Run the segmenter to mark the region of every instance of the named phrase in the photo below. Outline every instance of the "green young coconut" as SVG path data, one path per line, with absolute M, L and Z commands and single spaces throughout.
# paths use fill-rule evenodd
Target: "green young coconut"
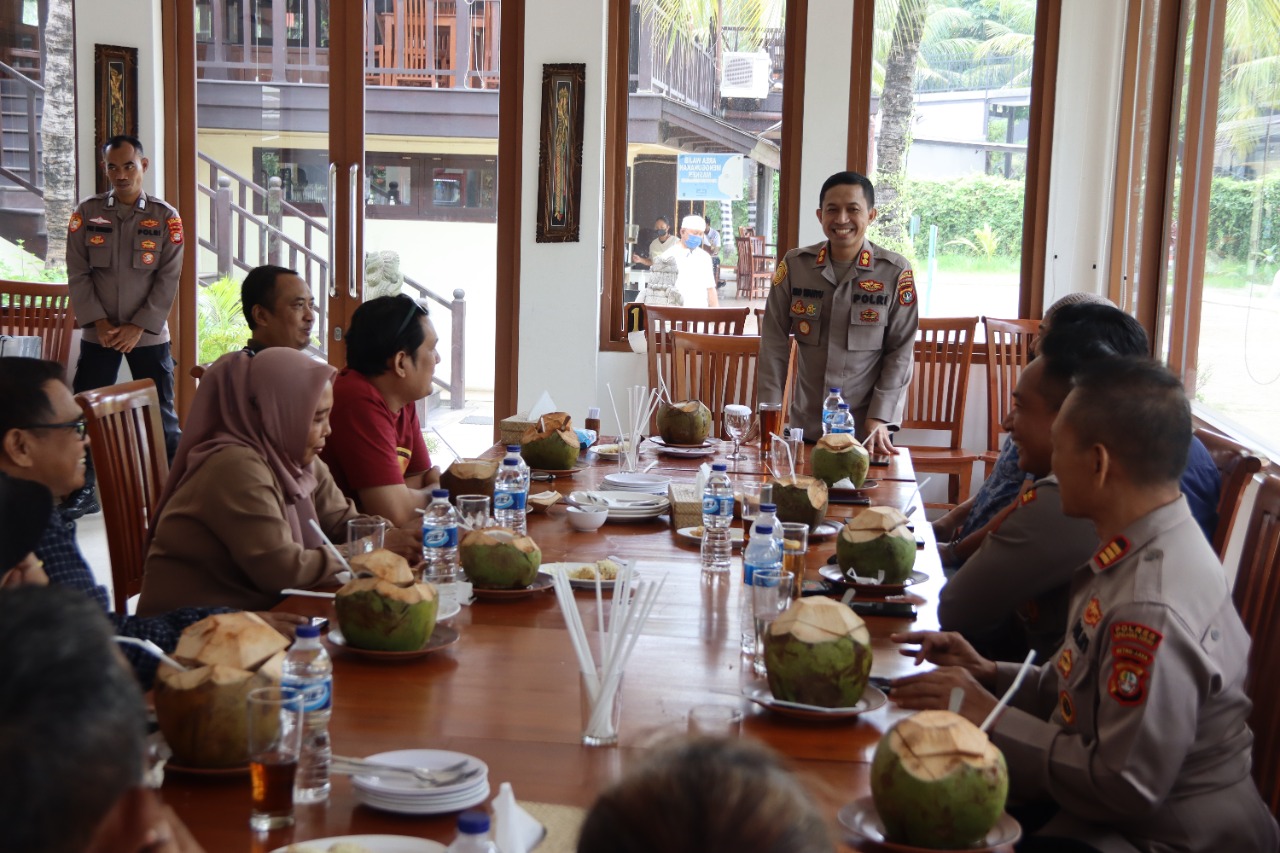
M 810 455 L 810 464 L 813 475 L 831 486 L 844 479 L 850 479 L 856 488 L 861 488 L 866 478 L 870 461 L 870 455 L 860 442 L 850 433 L 833 433 L 820 437 Z
M 546 470 L 567 470 L 573 468 L 579 456 L 579 441 L 571 425 L 571 417 L 562 411 L 545 415 L 527 429 L 521 439 L 521 454 L 526 463 L 532 468 Z
M 434 630 L 438 611 L 438 596 L 434 585 L 417 583 L 397 584 L 374 577 L 351 580 L 337 592 L 335 603 L 338 625 L 345 640 L 351 647 L 380 651 L 415 651 L 425 646 Z
M 791 477 L 774 479 L 772 488 L 773 500 L 777 507 L 776 515 L 779 521 L 809 524 L 811 532 L 824 521 L 828 506 L 828 489 L 827 484 L 816 478 L 805 475 L 795 475 Z
M 980 845 L 1004 811 L 1008 788 L 1008 774 L 1004 756 L 978 727 L 962 717 L 948 711 L 923 711 L 896 724 L 880 741 L 873 759 L 870 782 L 875 804 L 890 842 L 933 849 L 957 850 Z
M 846 523 L 837 538 L 836 553 L 839 566 L 845 574 L 866 577 L 880 577 L 883 584 L 903 584 L 910 575 L 915 563 L 916 547 L 914 536 L 907 528 L 908 518 L 893 507 L 870 507 L 863 509 Z
M 517 536 L 514 531 L 503 527 L 469 531 L 461 541 L 459 548 L 460 562 L 469 581 L 476 587 L 482 589 L 521 589 L 530 585 L 536 577 L 540 563 L 541 553 L 533 539 L 527 536 Z
M 853 707 L 860 700 L 868 682 L 873 658 L 869 632 L 862 619 L 846 606 L 834 600 L 821 597 L 810 597 L 797 600 L 773 624 L 764 639 L 767 678 L 771 693 L 776 699 L 826 707 Z
M 695 400 L 673 403 L 664 403 L 659 407 L 656 418 L 659 434 L 665 443 L 678 445 L 701 445 L 711 432 L 712 426 L 711 412 L 702 402 Z
M 440 487 L 449 491 L 454 498 L 464 495 L 480 495 L 492 498 L 500 459 L 457 459 L 441 474 Z

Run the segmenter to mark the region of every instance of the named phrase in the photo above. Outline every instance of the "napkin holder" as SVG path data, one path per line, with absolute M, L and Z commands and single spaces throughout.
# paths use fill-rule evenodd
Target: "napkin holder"
M 535 423 L 527 413 L 520 413 L 503 419 L 499 423 L 500 443 L 504 445 L 520 444 L 525 431 Z
M 670 514 L 674 528 L 694 527 L 701 525 L 702 521 L 701 493 L 696 484 L 684 483 L 669 483 L 668 488 L 668 495 L 670 502 Z

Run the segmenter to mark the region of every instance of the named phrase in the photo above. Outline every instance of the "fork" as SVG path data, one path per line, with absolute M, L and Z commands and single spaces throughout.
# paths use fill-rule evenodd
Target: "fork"
M 347 775 L 377 775 L 385 773 L 401 773 L 411 775 L 419 781 L 434 785 L 445 785 L 478 775 L 482 768 L 476 767 L 469 771 L 465 769 L 472 761 L 468 758 L 442 768 L 428 768 L 383 764 L 356 758 L 334 755 L 332 759 L 331 772 Z

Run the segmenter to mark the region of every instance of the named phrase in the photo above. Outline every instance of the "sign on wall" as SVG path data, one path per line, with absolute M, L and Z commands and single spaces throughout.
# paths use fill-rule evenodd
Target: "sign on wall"
M 693 154 L 679 153 L 677 159 L 677 199 L 682 200 L 738 200 L 743 198 L 743 154 Z

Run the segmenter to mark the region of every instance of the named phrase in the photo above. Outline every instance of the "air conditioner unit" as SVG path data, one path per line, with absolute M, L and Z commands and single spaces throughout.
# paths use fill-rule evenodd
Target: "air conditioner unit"
M 723 63 L 721 82 L 721 96 L 728 98 L 741 98 L 764 99 L 769 95 L 772 63 L 769 53 L 761 51 L 752 53 L 736 52 L 726 52 L 722 55 Z

